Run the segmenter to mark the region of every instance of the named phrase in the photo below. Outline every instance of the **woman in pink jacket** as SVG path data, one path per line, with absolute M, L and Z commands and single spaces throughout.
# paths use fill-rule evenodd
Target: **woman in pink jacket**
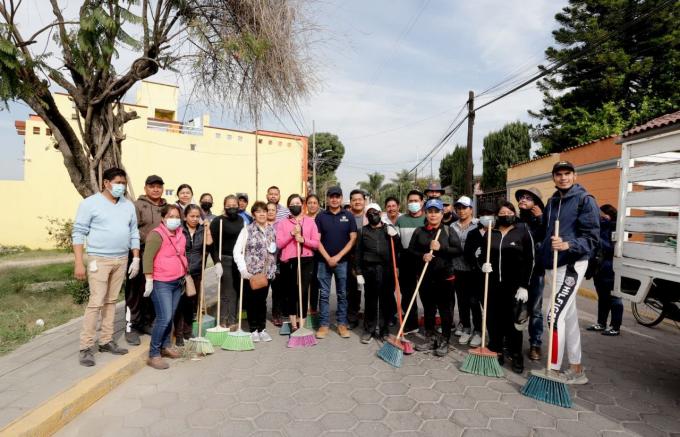
M 276 224 L 276 233 L 277 245 L 280 251 L 280 259 L 281 279 L 284 290 L 283 310 L 289 315 L 292 331 L 299 327 L 303 326 L 308 307 L 308 290 L 312 277 L 314 262 L 314 252 L 319 247 L 320 236 L 314 219 L 304 215 L 302 211 L 303 199 L 299 194 L 293 194 L 288 197 L 287 204 L 290 214 L 287 218 L 280 221 Z M 300 259 L 303 317 L 298 325 L 297 315 L 299 311 L 299 299 L 297 271 L 297 261 L 298 247 L 301 247 Z

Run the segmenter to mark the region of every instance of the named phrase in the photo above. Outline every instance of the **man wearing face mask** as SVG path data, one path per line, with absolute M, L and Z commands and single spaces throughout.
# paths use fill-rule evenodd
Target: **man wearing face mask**
M 103 191 L 88 197 L 81 202 L 73 225 L 72 238 L 75 261 L 74 276 L 79 280 L 89 279 L 90 296 L 84 315 L 80 338 L 79 361 L 82 366 L 94 366 L 95 339 L 98 320 L 101 314 L 101 324 L 98 351 L 120 355 L 127 354 L 128 350 L 119 347 L 113 338 L 114 328 L 115 307 L 126 272 L 130 278 L 138 277 L 140 270 L 140 244 L 135 209 L 132 203 L 124 197 L 126 189 L 126 172 L 118 168 L 106 169 L 102 175 Z M 83 249 L 87 241 L 88 265 L 87 271 L 83 262 Z M 126 269 L 129 251 L 133 257 L 130 266 Z
M 403 215 L 398 218 L 397 223 L 403 248 L 399 258 L 399 275 L 400 287 L 402 294 L 402 310 L 405 312 L 413 295 L 417 281 L 419 272 L 416 267 L 419 262 L 408 250 L 411 238 L 416 229 L 425 225 L 425 215 L 422 209 L 423 205 L 423 194 L 417 190 L 411 190 L 407 196 L 407 203 L 408 213 Z M 417 332 L 418 328 L 418 305 L 416 300 L 405 324 L 405 333 Z
M 128 279 L 125 284 L 126 320 L 126 331 L 125 335 L 126 341 L 129 345 L 140 345 L 139 335 L 143 333 L 151 333 L 151 327 L 155 318 L 155 312 L 151 300 L 143 297 L 145 284 L 144 275 L 139 275 Z M 144 188 L 145 194 L 139 196 L 134 203 L 140 237 L 140 258 L 143 258 L 146 238 L 151 231 L 161 223 L 161 209 L 168 203 L 162 198 L 164 191 L 164 181 L 159 175 L 152 175 L 146 179 Z
M 224 200 L 224 213 L 210 223 L 210 233 L 213 239 L 213 258 L 221 261 L 215 265 L 215 271 L 221 283 L 221 292 L 220 311 L 222 320 L 217 322 L 223 327 L 228 327 L 232 332 L 237 329 L 238 292 L 240 285 L 240 278 L 237 266 L 234 260 L 233 248 L 244 225 L 244 219 L 239 215 L 238 202 L 236 195 L 229 194 Z M 221 244 L 222 250 L 219 254 L 220 223 L 222 223 Z M 248 286 L 246 280 L 244 287 Z
M 528 291 L 529 295 L 528 305 L 530 317 L 529 322 L 529 335 L 530 347 L 528 356 L 530 360 L 536 361 L 541 359 L 541 351 L 543 328 L 543 296 L 545 271 L 540 263 L 536 263 L 529 285 Z M 519 189 L 514 193 L 519 207 L 519 221 L 527 226 L 535 244 L 536 252 L 545 236 L 545 230 L 543 224 L 543 214 L 544 206 L 540 191 L 534 187 L 527 189 Z

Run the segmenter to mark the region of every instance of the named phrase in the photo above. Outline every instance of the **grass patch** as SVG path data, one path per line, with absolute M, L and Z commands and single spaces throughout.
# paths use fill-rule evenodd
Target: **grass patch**
M 62 249 L 41 249 L 33 250 L 22 247 L 15 247 L 17 246 L 10 247 L 4 246 L 0 248 L 0 261 L 9 261 L 29 259 L 55 257 L 70 253 L 69 251 Z
M 15 349 L 43 331 L 62 324 L 83 314 L 84 306 L 74 303 L 72 283 L 41 291 L 31 292 L 28 287 L 31 284 L 52 281 L 70 281 L 73 277 L 73 263 L 65 263 L 34 267 L 5 269 L 0 276 L 0 336 L 0 355 L 5 354 Z M 40 318 L 44 320 L 45 324 L 43 328 L 36 326 L 35 321 Z

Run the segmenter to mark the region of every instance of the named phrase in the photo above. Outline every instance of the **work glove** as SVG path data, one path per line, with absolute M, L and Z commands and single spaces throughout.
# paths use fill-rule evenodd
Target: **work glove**
M 140 258 L 138 257 L 134 257 L 128 269 L 129 279 L 131 279 L 135 278 L 138 274 L 140 270 Z
M 151 280 L 147 279 L 145 283 L 145 290 L 143 296 L 145 297 L 149 297 L 151 294 L 153 290 L 153 280 Z
M 215 264 L 214 269 L 215 274 L 218 280 L 222 277 L 223 273 L 223 268 L 220 261 L 219 263 L 219 260 L 217 264 Z
M 483 273 L 489 273 L 493 272 L 492 266 L 491 263 L 484 263 L 481 269 Z
M 515 297 L 515 299 L 524 303 L 526 303 L 528 299 L 528 291 L 526 288 L 520 287 L 517 291 Z
M 247 280 L 251 279 L 252 275 L 248 271 L 244 269 L 239 271 L 243 279 Z
M 396 237 L 398 234 L 397 228 L 392 225 L 387 225 L 387 232 L 388 236 L 392 237 Z
M 358 275 L 357 278 L 357 284 L 363 286 L 365 284 L 365 280 L 363 276 L 364 275 Z

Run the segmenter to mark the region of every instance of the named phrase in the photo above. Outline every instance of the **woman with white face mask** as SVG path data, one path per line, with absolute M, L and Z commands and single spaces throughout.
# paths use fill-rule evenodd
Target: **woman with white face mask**
M 161 357 L 178 358 L 182 355 L 175 349 L 171 347 L 170 336 L 173 318 L 183 291 L 184 278 L 188 270 L 188 261 L 185 254 L 186 240 L 181 227 L 180 208 L 176 205 L 165 205 L 161 210 L 162 221 L 159 226 L 153 229 L 147 237 L 143 259 L 143 270 L 145 274 L 146 282 L 144 296 L 151 296 L 156 314 L 156 318 L 153 327 L 147 364 L 156 369 L 166 369 L 170 366 Z

